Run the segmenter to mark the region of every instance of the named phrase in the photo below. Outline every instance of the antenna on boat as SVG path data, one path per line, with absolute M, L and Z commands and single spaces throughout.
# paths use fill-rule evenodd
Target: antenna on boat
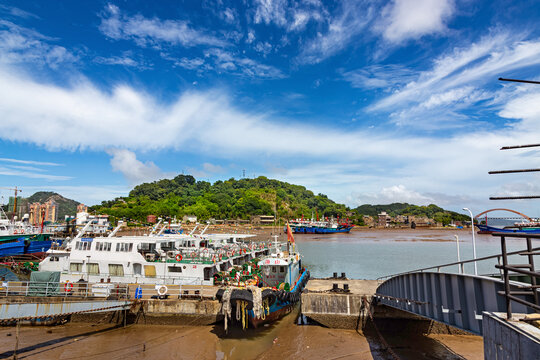
M 122 220 L 119 220 L 118 223 L 117 227 L 108 235 L 108 238 L 110 238 L 116 235 L 116 234 L 124 224 Z
M 189 234 L 189 236 L 192 236 L 196 230 L 199 225 L 198 222 L 195 227 L 193 229 Z
M 207 224 L 206 226 L 199 235 L 200 236 L 202 236 L 206 231 L 210 225 L 211 224 Z
M 151 232 L 150 231 L 150 235 L 154 234 L 154 233 L 157 229 L 163 220 L 164 219 L 160 218 L 159 219 L 158 223 L 154 225 Z
M 75 240 L 81 238 L 83 235 L 93 223 L 96 220 L 89 220 L 87 223 L 76 236 L 73 240 Z

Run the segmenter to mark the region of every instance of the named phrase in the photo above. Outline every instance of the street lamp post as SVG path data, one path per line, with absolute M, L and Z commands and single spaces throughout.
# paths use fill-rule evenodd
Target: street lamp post
M 463 208 L 463 210 L 468 211 L 470 215 L 471 219 L 472 240 L 473 244 L 473 258 L 475 261 L 476 257 L 476 250 L 475 237 L 474 220 L 473 215 L 470 209 L 466 208 Z M 474 261 L 474 271 L 475 275 L 478 275 L 477 267 L 477 263 L 478 262 Z

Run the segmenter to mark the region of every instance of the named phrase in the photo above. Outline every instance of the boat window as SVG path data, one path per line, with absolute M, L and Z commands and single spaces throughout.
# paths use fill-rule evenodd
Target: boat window
M 81 243 L 77 241 L 75 244 L 75 248 L 76 250 L 80 250 L 80 247 Z
M 180 273 L 182 272 L 182 268 L 178 266 L 179 267 L 173 266 L 169 266 L 168 268 L 169 272 L 176 273 Z
M 99 265 L 96 263 L 88 263 L 87 266 L 87 273 L 90 274 L 94 275 L 99 274 Z
M 148 277 L 156 277 L 156 270 L 154 265 L 146 265 L 144 266 L 145 272 L 145 276 Z
M 117 243 L 116 246 L 116 250 L 117 252 L 120 251 L 120 243 Z
M 276 266 L 272 266 L 271 269 L 272 267 L 272 272 L 275 273 L 277 272 Z
M 141 264 L 137 263 L 134 263 L 133 265 L 133 269 L 134 275 L 141 275 L 141 272 L 142 268 Z
M 107 251 L 111 251 L 111 248 L 112 244 L 111 243 L 107 243 Z
M 119 264 L 109 264 L 109 275 L 112 276 L 124 276 L 124 272 L 123 265 Z
M 59 261 L 59 257 L 57 256 L 51 256 L 50 259 L 50 261 Z
M 133 249 L 133 243 L 129 243 L 129 251 L 130 253 Z
M 278 267 L 280 268 L 280 273 L 286 272 L 285 271 L 285 267 L 283 266 Z
M 70 271 L 73 272 L 82 272 L 82 263 L 70 263 Z

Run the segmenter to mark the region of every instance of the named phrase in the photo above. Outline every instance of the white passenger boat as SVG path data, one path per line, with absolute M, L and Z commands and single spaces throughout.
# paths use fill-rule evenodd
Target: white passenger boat
M 46 258 L 39 264 L 39 270 L 60 272 L 60 281 L 75 282 L 79 281 L 96 282 L 153 284 L 190 284 L 213 285 L 215 273 L 226 270 L 235 265 L 240 265 L 269 252 L 269 244 L 254 243 L 247 240 L 246 235 L 231 234 L 207 235 L 203 236 L 177 234 L 138 236 L 115 236 L 119 226 L 107 237 L 84 238 L 84 230 L 66 244 L 65 248 L 48 250 Z

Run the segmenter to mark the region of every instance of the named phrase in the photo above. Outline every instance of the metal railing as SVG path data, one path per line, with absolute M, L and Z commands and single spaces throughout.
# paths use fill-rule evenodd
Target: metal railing
M 457 265 L 459 273 L 464 274 L 464 264 L 478 262 L 496 258 L 499 265 L 496 265 L 497 269 L 502 264 L 501 261 L 504 255 L 502 254 L 497 254 L 495 255 L 487 256 L 474 259 L 466 260 L 428 267 L 413 270 L 384 276 L 377 278 L 379 281 L 388 279 L 397 276 L 420 272 L 423 272 L 432 270 L 436 270 L 436 272 L 441 272 L 441 269 L 444 268 Z M 522 255 L 528 252 L 538 252 L 537 255 L 540 255 L 540 247 L 532 248 L 531 249 L 508 252 L 505 256 L 516 255 Z M 504 279 L 503 269 L 500 269 L 500 276 L 503 281 Z M 505 236 L 509 236 L 507 233 Z M 513 237 L 516 235 L 510 235 Z
M 496 265 L 503 273 L 504 291 L 499 291 L 498 294 L 504 296 L 506 301 L 507 315 L 507 319 L 512 319 L 512 312 L 511 301 L 515 301 L 535 310 L 540 313 L 539 291 L 540 285 L 537 285 L 537 278 L 540 279 L 540 272 L 536 271 L 534 263 L 534 255 L 540 255 L 539 248 L 532 248 L 532 239 L 540 239 L 540 235 L 522 234 L 494 233 L 493 236 L 500 237 L 502 256 L 502 264 Z M 524 238 L 526 241 L 527 250 L 519 252 L 519 255 L 526 256 L 528 261 L 526 264 L 509 264 L 508 257 L 512 253 L 507 253 L 506 240 L 507 237 L 516 238 Z M 530 284 L 520 286 L 519 290 L 511 290 L 510 283 L 510 272 L 516 273 L 530 277 Z M 528 301 L 524 298 L 520 298 L 515 295 L 531 295 L 534 302 Z
M 126 299 L 129 297 L 129 286 L 126 284 L 104 283 L 68 282 L 41 282 L 19 281 L 11 281 L 0 283 L 0 297 L 7 297 L 20 296 L 31 297 L 33 296 L 81 298 L 96 297 L 103 298 Z
M 156 298 L 161 299 L 202 298 L 214 298 L 218 287 L 208 285 L 203 285 L 201 281 L 179 284 L 141 284 L 133 283 L 129 284 L 113 283 L 61 282 L 38 282 L 18 281 L 0 282 L 0 298 L 13 297 L 59 297 L 69 299 L 99 298 L 112 299 L 151 299 Z

